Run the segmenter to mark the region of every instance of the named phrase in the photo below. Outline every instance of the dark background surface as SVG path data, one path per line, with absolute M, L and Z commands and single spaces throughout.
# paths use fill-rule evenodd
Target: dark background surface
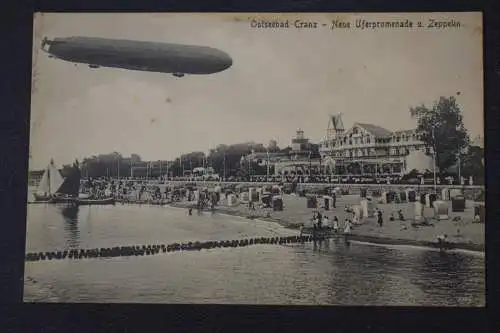
M 466 331 L 470 332 L 495 331 L 498 297 L 498 257 L 499 221 L 500 205 L 495 204 L 499 189 L 497 175 L 500 168 L 496 145 L 499 126 L 498 107 L 500 66 L 498 36 L 500 30 L 499 25 L 498 1 L 431 0 L 415 1 L 328 1 L 275 0 L 217 1 L 126 1 L 114 2 L 109 0 L 61 1 L 12 1 L 5 3 L 2 12 L 2 80 L 0 118 L 0 227 L 0 332 L 50 332 L 54 331 L 73 332 L 103 332 L 126 331 L 186 331 L 215 332 L 225 328 L 232 331 L 270 331 L 279 332 L 315 330 L 322 331 L 391 331 L 452 332 Z M 228 306 L 107 305 L 22 304 L 26 219 L 26 206 L 28 156 L 33 12 L 44 11 L 118 12 L 122 11 L 219 12 L 227 11 L 236 12 L 348 12 L 469 11 L 485 9 L 484 13 L 485 126 L 487 176 L 487 291 L 488 309 L 387 308 Z

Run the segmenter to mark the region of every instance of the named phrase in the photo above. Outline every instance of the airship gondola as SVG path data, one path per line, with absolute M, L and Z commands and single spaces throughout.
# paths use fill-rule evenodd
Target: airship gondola
M 87 64 L 91 68 L 107 67 L 150 72 L 170 73 L 177 77 L 182 77 L 186 74 L 210 74 L 220 72 L 232 66 L 232 59 L 227 53 L 211 47 L 190 45 L 116 39 L 110 39 L 86 37 L 69 37 L 67 38 L 57 38 L 50 40 L 45 37 L 42 41 L 42 49 L 53 57 L 70 62 Z

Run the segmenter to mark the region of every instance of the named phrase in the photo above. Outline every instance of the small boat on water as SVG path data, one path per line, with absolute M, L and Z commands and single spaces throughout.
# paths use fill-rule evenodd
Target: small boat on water
M 70 170 L 67 177 L 63 178 L 59 171 L 55 166 L 52 159 L 44 172 L 44 173 L 37 189 L 33 195 L 34 199 L 33 203 L 71 204 L 75 204 L 78 196 L 78 192 L 80 184 L 80 171 L 77 164 L 74 164 Z
M 50 203 L 61 204 L 75 204 L 77 199 L 73 196 L 65 195 L 55 195 L 51 198 Z
M 52 197 L 51 202 L 53 203 L 72 204 L 76 204 L 78 197 L 79 190 L 80 186 L 80 180 L 81 176 L 79 167 L 75 162 L 68 172 L 68 176 L 64 179 L 62 183 L 56 192 Z
M 55 166 L 52 158 L 49 164 L 44 171 L 42 178 L 35 193 L 33 195 L 35 202 L 45 203 L 52 202 L 53 197 L 57 194 L 64 182 L 64 180 L 59 171 Z
M 114 205 L 115 203 L 115 199 L 111 197 L 107 198 L 96 199 L 88 198 L 79 198 L 75 200 L 76 204 L 81 205 Z

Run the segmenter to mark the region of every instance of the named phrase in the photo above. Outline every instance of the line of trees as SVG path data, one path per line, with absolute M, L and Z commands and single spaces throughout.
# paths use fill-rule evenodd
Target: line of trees
M 184 172 L 199 167 L 212 167 L 215 173 L 227 177 L 245 177 L 249 175 L 260 175 L 266 173 L 267 168 L 259 165 L 253 161 L 249 162 L 242 160 L 243 157 L 253 152 L 259 153 L 270 152 L 279 152 L 288 153 L 290 148 L 281 149 L 278 147 L 272 147 L 266 148 L 263 144 L 250 142 L 229 145 L 221 144 L 212 150 L 207 154 L 197 151 L 184 154 L 172 161 L 143 161 L 139 155 L 133 154 L 129 157 L 125 157 L 118 152 L 96 155 L 84 158 L 81 162 L 77 161 L 84 177 L 129 177 L 134 169 L 133 175 L 142 176 L 147 172 L 150 177 L 164 176 L 167 172 L 174 177 L 182 176 Z M 70 172 L 72 165 L 63 165 L 61 171 L 63 177 Z M 272 168 L 270 172 L 274 172 Z

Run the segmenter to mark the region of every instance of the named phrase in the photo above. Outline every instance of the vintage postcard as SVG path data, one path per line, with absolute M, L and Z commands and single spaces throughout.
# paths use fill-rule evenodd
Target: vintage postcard
M 37 13 L 34 18 L 33 66 L 24 302 L 84 302 L 349 305 L 485 306 L 483 90 L 482 13 L 234 14 L 161 14 Z

